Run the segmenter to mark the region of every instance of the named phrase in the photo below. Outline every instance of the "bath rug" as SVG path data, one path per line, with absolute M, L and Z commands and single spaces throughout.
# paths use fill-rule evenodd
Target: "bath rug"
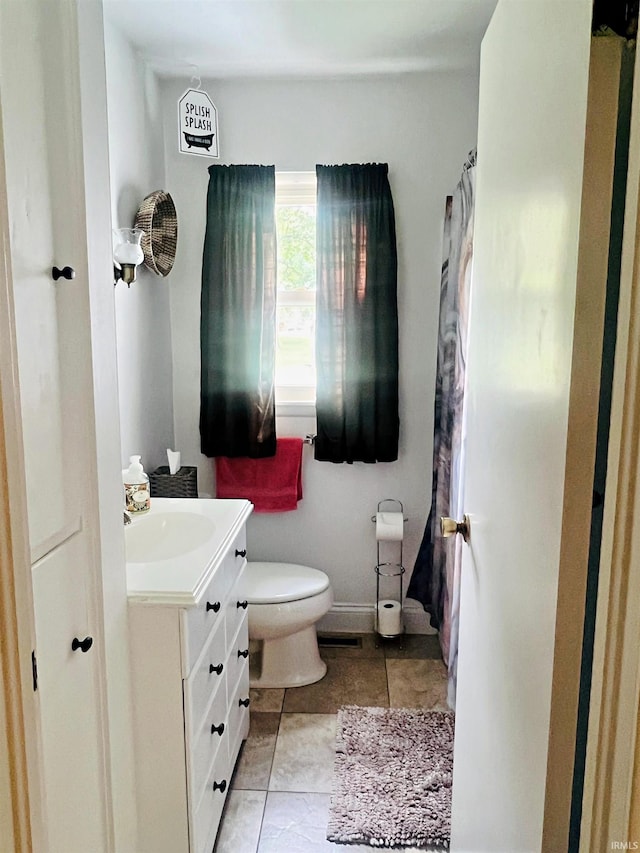
M 449 847 L 450 835 L 454 731 L 453 712 L 344 706 L 338 713 L 333 788 L 330 805 L 327 840 L 343 844 L 362 844 L 382 848 L 405 847 Z

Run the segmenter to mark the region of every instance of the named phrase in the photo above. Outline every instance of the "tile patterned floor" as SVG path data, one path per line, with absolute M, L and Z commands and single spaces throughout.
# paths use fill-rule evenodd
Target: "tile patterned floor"
M 397 640 L 376 648 L 374 634 L 364 634 L 360 648 L 320 648 L 328 668 L 326 677 L 314 685 L 284 690 L 251 690 L 251 730 L 240 755 L 227 800 L 214 853 L 319 853 L 325 851 L 360 853 L 374 849 L 365 845 L 338 845 L 325 840 L 332 779 L 337 710 L 343 704 L 354 704 L 385 707 L 417 707 L 446 711 L 446 670 L 441 660 L 437 636 L 405 636 L 401 649 Z M 414 848 L 405 848 L 405 853 L 414 853 Z

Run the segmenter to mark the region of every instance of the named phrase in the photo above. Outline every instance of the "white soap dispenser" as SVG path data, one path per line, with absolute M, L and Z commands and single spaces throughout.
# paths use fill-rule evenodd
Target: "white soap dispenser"
M 134 455 L 130 457 L 130 463 L 129 468 L 122 471 L 125 496 L 125 506 L 128 513 L 142 513 L 147 512 L 150 508 L 150 500 L 149 477 L 144 471 L 141 461 L 141 455 Z

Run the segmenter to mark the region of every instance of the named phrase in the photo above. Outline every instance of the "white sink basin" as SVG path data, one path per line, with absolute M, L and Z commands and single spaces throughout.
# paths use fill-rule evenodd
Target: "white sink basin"
M 125 537 L 126 559 L 128 563 L 150 563 L 174 559 L 199 548 L 212 538 L 216 526 L 213 520 L 205 515 L 187 511 L 172 511 L 152 514 L 138 518 L 125 528 Z
M 154 497 L 149 512 L 141 516 L 133 516 L 132 523 L 124 528 L 127 568 L 127 590 L 130 603 L 158 604 L 189 608 L 198 605 L 230 544 L 241 530 L 252 509 L 252 504 L 246 500 L 234 499 L 162 498 Z M 236 565 L 241 569 L 241 560 Z

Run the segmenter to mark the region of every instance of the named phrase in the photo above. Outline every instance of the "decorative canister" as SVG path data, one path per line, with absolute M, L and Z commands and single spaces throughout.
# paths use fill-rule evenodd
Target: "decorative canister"
M 123 481 L 125 496 L 125 507 L 127 512 L 132 513 L 143 513 L 149 511 L 151 503 L 150 498 L 149 478 L 142 467 L 140 455 L 135 455 L 130 457 L 130 463 L 129 468 L 122 471 Z

